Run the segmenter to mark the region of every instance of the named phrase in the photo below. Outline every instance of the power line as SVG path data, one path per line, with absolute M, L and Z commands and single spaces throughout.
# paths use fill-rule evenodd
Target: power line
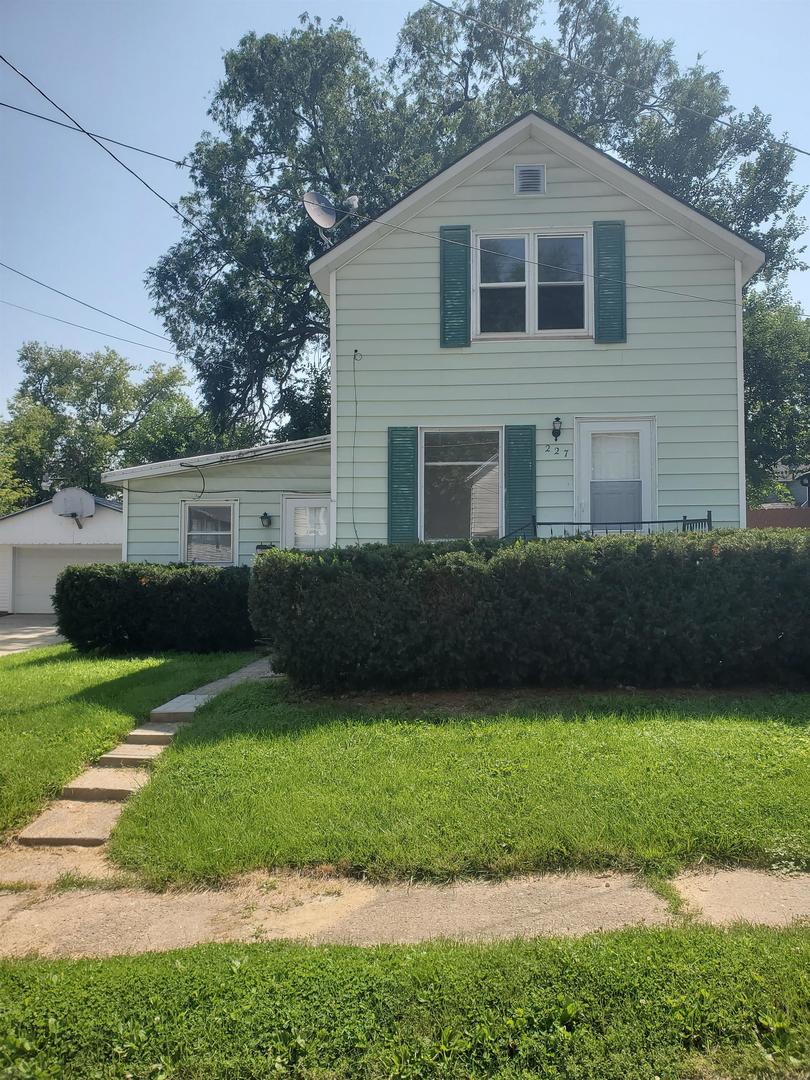
M 0 297 L 0 303 L 21 310 L 31 313 L 44 318 L 95 333 L 101 336 L 129 343 L 147 349 L 175 356 L 174 350 L 164 349 L 115 335 L 79 324 L 11 302 Z
M 204 239 L 210 242 L 214 237 L 198 225 L 195 221 L 182 211 L 178 205 L 172 202 L 158 191 L 144 178 L 115 154 L 112 150 L 80 124 L 74 117 L 58 104 L 29 77 L 20 70 L 4 55 L 0 53 L 0 60 L 21 78 L 83 133 L 89 138 L 152 194 L 174 212 L 191 228 Z M 216 236 L 219 245 L 224 246 L 231 258 L 251 274 L 258 278 L 280 296 L 284 295 L 283 291 L 265 275 L 239 258 L 232 249 L 228 248 L 222 237 Z
M 388 228 L 405 232 L 417 236 L 459 246 L 478 253 L 490 254 L 529 266 L 535 265 L 535 261 L 503 252 L 455 240 L 432 233 L 428 233 L 357 214 L 353 211 L 346 211 L 347 216 L 360 217 L 365 224 L 376 221 Z M 689 299 L 709 303 L 719 303 L 736 307 L 743 307 L 734 300 L 725 300 L 700 296 L 675 290 L 630 282 L 626 279 L 618 279 L 586 272 L 583 267 L 582 274 L 584 278 L 599 279 L 606 282 L 623 284 L 627 287 L 670 294 L 685 299 Z M 537 260 L 537 265 L 571 274 L 571 268 L 559 266 Z M 576 234 L 578 230 L 572 229 L 572 235 Z M 515 286 L 526 283 L 515 282 Z
M 89 133 L 93 138 L 107 142 L 180 166 L 189 168 L 185 160 L 175 160 L 174 158 L 115 139 L 94 133 Z M 4 102 L 0 102 L 0 106 L 50 123 L 76 133 L 83 133 L 79 128 L 50 117 Z
M 0 266 L 59 295 L 99 313 L 145 333 L 165 341 L 171 341 L 168 337 L 122 318 L 62 291 L 1 261 Z
M 549 45 L 535 41 L 497 26 L 468 13 L 454 8 L 438 0 L 428 0 L 435 6 L 457 17 L 477 24 L 495 33 L 523 44 L 536 51 L 541 51 L 554 56 L 566 63 L 579 68 L 594 77 L 612 82 L 621 86 L 646 94 L 646 88 L 640 84 L 621 79 L 602 70 L 591 67 L 560 52 Z M 705 113 L 691 106 L 674 102 L 663 103 L 659 107 L 666 109 L 679 109 L 730 129 L 734 127 L 733 123 L 722 118 Z M 769 135 L 769 141 L 787 148 L 801 155 L 810 156 L 809 151 Z

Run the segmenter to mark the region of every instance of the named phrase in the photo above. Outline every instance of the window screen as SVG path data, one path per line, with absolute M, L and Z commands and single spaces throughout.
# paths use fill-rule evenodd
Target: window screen
M 229 505 L 220 505 L 199 504 L 186 507 L 186 544 L 185 561 L 214 565 L 231 565 L 234 561 L 233 532 L 232 528 L 233 514 L 233 507 Z

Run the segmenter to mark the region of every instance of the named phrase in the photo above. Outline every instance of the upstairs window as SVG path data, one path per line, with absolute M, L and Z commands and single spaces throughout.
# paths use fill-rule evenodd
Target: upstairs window
M 476 250 L 473 304 L 473 336 L 576 336 L 589 334 L 592 321 L 589 264 L 590 257 L 589 236 L 587 232 L 556 233 L 538 232 L 500 236 L 482 235 L 472 244 Z
M 563 329 L 568 330 L 585 329 L 584 239 L 580 236 L 538 236 L 537 241 L 538 290 L 537 325 L 539 331 Z
M 527 322 L 527 292 L 526 237 L 508 238 L 481 238 L 480 245 L 480 333 L 525 333 Z

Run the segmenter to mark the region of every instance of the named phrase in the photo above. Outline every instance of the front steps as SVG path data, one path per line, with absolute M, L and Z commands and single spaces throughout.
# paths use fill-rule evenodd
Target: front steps
M 82 774 L 62 789 L 61 797 L 52 803 L 17 836 L 18 843 L 27 847 L 102 846 L 107 841 L 128 797 L 149 782 L 149 773 L 146 767 L 156 760 L 180 728 L 191 721 L 196 709 L 218 694 L 242 682 L 273 677 L 268 660 L 260 659 L 224 678 L 200 687 L 193 693 L 181 695 L 152 710 L 149 720 L 133 729 L 118 746 L 104 754 Z

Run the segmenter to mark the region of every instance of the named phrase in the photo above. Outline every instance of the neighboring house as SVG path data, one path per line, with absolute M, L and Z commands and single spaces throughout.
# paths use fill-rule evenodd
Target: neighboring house
M 717 526 L 745 525 L 741 289 L 765 260 L 760 249 L 534 113 L 522 116 L 315 260 L 309 269 L 331 311 L 332 437 L 246 451 L 244 458 L 224 455 L 107 473 L 106 480 L 128 487 L 127 558 L 249 561 L 263 540 L 293 546 L 527 535 L 577 527 L 633 528 L 641 523 L 705 518 L 710 510 Z M 195 531 L 231 538 L 213 553 L 188 543 Z M 258 524 L 263 508 L 272 516 L 268 530 Z
M 124 523 L 121 504 L 95 497 L 93 513 L 79 521 L 57 514 L 50 500 L 0 518 L 0 612 L 28 614 L 48 613 L 52 611 L 51 599 L 58 574 L 67 565 L 100 562 L 116 562 L 121 561 Z

